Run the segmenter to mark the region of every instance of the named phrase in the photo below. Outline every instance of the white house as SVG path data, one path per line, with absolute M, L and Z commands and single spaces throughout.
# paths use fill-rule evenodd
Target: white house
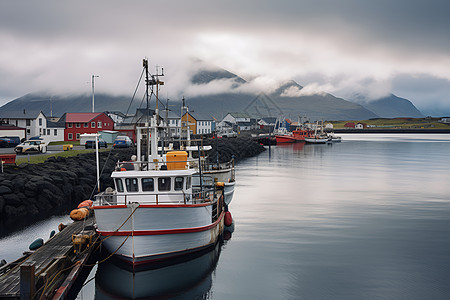
M 55 122 L 47 121 L 47 128 L 45 131 L 41 136 L 46 142 L 60 141 L 64 141 L 64 134 L 65 126 L 64 122 L 60 123 L 61 122 Z
M 196 130 L 196 134 L 210 134 L 214 131 L 215 127 L 215 121 L 210 117 L 200 115 L 196 115 L 196 124 L 197 122 Z
M 244 113 L 236 112 L 233 112 L 229 113 L 223 118 L 221 122 L 227 121 L 233 124 L 236 124 L 240 122 L 249 122 L 251 121 L 251 117 L 248 114 Z
M 40 136 L 47 133 L 47 120 L 45 116 L 42 111 L 28 111 L 25 109 L 22 111 L 0 111 L 0 123 L 11 124 L 26 129 L 26 139 L 35 136 Z

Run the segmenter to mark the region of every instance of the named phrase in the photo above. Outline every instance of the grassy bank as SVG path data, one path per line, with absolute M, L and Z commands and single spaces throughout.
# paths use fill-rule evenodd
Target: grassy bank
M 346 123 L 355 123 L 353 124 L 361 123 L 365 123 L 368 127 L 381 128 L 389 128 L 396 129 L 394 128 L 403 129 L 450 129 L 450 124 L 447 124 L 439 122 L 440 118 L 397 118 L 391 119 L 377 118 L 379 119 L 361 120 L 335 121 L 330 121 L 335 129 L 343 129 Z
M 50 157 L 70 157 L 75 156 L 79 154 L 86 153 L 95 152 L 95 149 L 85 149 L 81 150 L 74 150 L 66 151 L 54 154 L 36 155 L 38 154 L 22 155 L 17 155 L 16 158 L 16 164 L 19 165 L 22 163 L 28 163 L 35 164 L 42 163 Z M 99 149 L 99 153 L 100 152 L 110 151 L 112 149 Z

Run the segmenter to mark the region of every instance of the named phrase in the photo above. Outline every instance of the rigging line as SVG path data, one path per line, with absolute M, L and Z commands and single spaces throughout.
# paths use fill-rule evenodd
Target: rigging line
M 134 92 L 131 100 L 127 110 L 126 113 L 127 116 L 129 111 L 129 110 L 131 107 L 131 105 L 133 101 L 138 89 L 144 73 L 145 68 L 144 70 L 144 67 L 142 71 L 139 79 Z
M 134 231 L 129 234 L 128 234 L 126 238 L 118 248 L 106 258 L 93 264 L 83 264 L 83 266 L 86 266 L 91 267 L 99 264 L 104 262 L 110 258 L 122 247 L 128 238 Z M 128 217 L 120 226 L 120 227 L 115 230 L 116 233 L 130 218 L 136 211 L 139 206 L 139 204 Z M 103 241 L 113 236 L 111 235 L 100 241 L 100 242 L 102 242 L 97 245 L 97 250 L 103 242 Z M 93 244 L 95 244 L 100 237 L 98 234 Z M 82 253 L 88 249 L 89 248 L 85 248 L 81 253 Z
M 102 169 L 100 173 L 100 177 L 103 173 L 109 158 L 112 152 L 113 148 L 112 146 L 111 149 L 110 149 L 107 157 L 104 164 Z M 93 196 L 97 187 L 98 182 L 97 180 L 95 185 L 96 186 L 94 186 L 90 196 L 89 198 L 90 200 Z

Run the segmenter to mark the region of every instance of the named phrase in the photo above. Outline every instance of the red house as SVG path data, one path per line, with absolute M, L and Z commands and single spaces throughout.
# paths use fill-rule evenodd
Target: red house
M 351 128 L 355 128 L 355 123 L 351 122 L 349 122 L 345 124 L 344 127 Z
M 109 130 L 114 130 L 114 121 L 108 116 L 104 113 L 66 113 L 61 117 L 60 122 L 65 122 L 64 139 L 66 141 L 71 141 L 80 140 L 80 135 L 84 133 L 96 133 L 100 131 Z

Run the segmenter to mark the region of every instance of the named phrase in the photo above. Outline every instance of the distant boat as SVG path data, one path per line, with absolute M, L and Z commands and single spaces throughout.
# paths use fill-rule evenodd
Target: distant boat
M 279 132 L 275 133 L 277 144 L 280 143 L 288 143 L 301 142 L 305 141 L 305 138 L 311 135 L 311 131 L 310 130 L 302 129 L 297 129 L 291 132 L 286 131 L 284 132 Z
M 305 142 L 308 143 L 320 144 L 324 144 L 332 141 L 332 139 L 328 134 L 323 131 L 323 126 L 316 123 L 316 127 L 315 128 L 314 133 L 309 136 L 305 138 Z
M 334 143 L 335 142 L 341 142 L 342 140 L 343 139 L 339 136 L 337 136 L 333 133 L 335 132 L 332 132 L 327 135 L 332 139 L 330 141 Z

